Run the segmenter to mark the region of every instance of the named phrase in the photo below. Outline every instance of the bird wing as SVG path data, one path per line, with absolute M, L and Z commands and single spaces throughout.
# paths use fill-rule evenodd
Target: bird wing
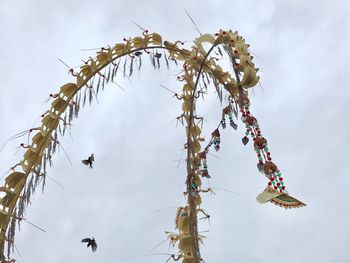
M 93 163 L 95 161 L 94 154 L 92 153 L 90 157 L 90 159 Z
M 89 238 L 85 238 L 80 241 L 82 242 L 90 242 L 91 239 Z
M 86 165 L 90 164 L 89 163 L 89 161 L 87 160 L 82 160 L 82 163 Z
M 94 253 L 97 249 L 97 244 L 98 243 L 94 242 L 92 244 L 92 250 Z

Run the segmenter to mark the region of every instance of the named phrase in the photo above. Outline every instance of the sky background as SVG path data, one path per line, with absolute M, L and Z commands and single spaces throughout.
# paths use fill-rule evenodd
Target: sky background
M 285 263 L 332 262 L 349 263 L 350 201 L 348 194 L 350 183 L 348 166 L 350 162 L 349 153 L 350 127 L 348 115 L 350 99 L 349 84 L 350 30 L 349 5 L 347 1 L 327 0 L 321 1 L 279 0 L 253 1 L 117 1 L 32 1 L 0 0 L 0 142 L 19 132 L 32 127 L 39 116 L 49 108 L 49 104 L 43 104 L 49 94 L 57 92 L 62 85 L 73 80 L 58 57 L 74 68 L 94 53 L 81 50 L 121 43 L 123 38 L 142 34 L 131 20 L 170 41 L 183 40 L 189 49 L 192 40 L 199 35 L 186 15 L 184 8 L 188 10 L 203 33 L 214 33 L 221 29 L 238 30 L 251 46 L 263 89 L 258 86 L 251 94 L 251 111 L 258 119 L 263 135 L 267 138 L 273 159 L 282 171 L 289 193 L 307 204 L 305 208 L 288 210 L 270 204 L 260 205 L 254 199 L 266 187 L 266 178 L 256 170 L 256 157 L 251 143 L 245 146 L 240 142 L 245 132 L 241 122 L 237 132 L 227 128 L 222 134 L 222 150 L 208 157 L 209 171 L 211 175 L 210 186 L 229 189 L 237 194 L 217 190 L 215 195 L 203 195 L 203 207 L 211 216 L 211 225 L 204 221 L 199 228 L 207 238 L 201 252 L 206 262 L 268 263 L 272 260 L 281 260 Z M 150 253 L 173 253 L 166 242 L 149 252 L 157 244 L 165 239 L 164 231 L 174 231 L 175 207 L 186 205 L 182 195 L 186 173 L 184 162 L 177 168 L 185 138 L 184 128 L 172 121 L 181 113 L 181 103 L 173 98 L 160 84 L 179 91 L 182 85 L 176 81 L 177 68 L 173 66 L 168 71 L 164 63 L 161 71 L 155 71 L 145 56 L 142 71 L 134 74 L 130 82 L 120 76 L 117 80 L 127 92 L 121 91 L 116 85 L 109 85 L 93 104 L 85 107 L 73 122 L 71 137 L 67 134 L 61 141 L 73 164 L 69 163 L 62 151 L 54 156 L 54 167 L 47 174 L 65 188 L 63 189 L 48 178 L 44 195 L 38 190 L 25 214 L 28 220 L 45 229 L 44 233 L 24 222 L 16 237 L 16 245 L 22 257 L 16 252 L 14 256 L 21 263 L 42 262 L 124 262 L 141 263 L 166 262 L 166 255 L 144 256 Z M 212 87 L 204 103 L 200 100 L 199 113 L 206 118 L 204 133 L 207 139 L 220 119 L 221 107 Z M 15 154 L 18 144 L 27 141 L 24 137 L 6 145 L 0 154 L 0 175 L 21 159 L 22 150 Z M 94 254 L 80 242 L 81 238 L 94 236 L 98 244 L 98 251 Z M 94 152 L 96 160 L 94 170 L 81 165 L 81 160 Z

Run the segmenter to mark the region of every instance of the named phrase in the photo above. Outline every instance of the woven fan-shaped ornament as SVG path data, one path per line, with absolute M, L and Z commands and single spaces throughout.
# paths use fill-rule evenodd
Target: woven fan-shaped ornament
M 297 208 L 302 207 L 307 205 L 304 203 L 291 196 L 290 196 L 286 193 L 281 193 L 273 188 L 269 186 L 262 192 L 262 193 L 258 195 L 256 199 L 259 203 L 263 204 L 269 202 L 273 203 L 276 205 L 286 208 L 286 209 L 291 208 Z

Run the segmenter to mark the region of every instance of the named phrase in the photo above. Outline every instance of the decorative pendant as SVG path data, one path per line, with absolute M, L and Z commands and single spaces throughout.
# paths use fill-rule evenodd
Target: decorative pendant
M 249 138 L 246 136 L 242 138 L 242 142 L 245 146 L 249 141 Z
M 225 115 L 222 116 L 221 124 L 224 130 L 226 127 Z
M 198 154 L 201 161 L 202 167 L 202 169 L 200 171 L 201 176 L 207 178 L 211 178 L 211 177 L 208 172 L 207 162 L 206 158 L 207 150 L 204 151 Z
M 211 135 L 212 135 L 213 145 L 214 143 L 214 148 L 216 151 L 220 150 L 220 133 L 218 129 L 217 129 L 213 131 Z
M 269 202 L 273 203 L 278 206 L 283 207 L 287 209 L 292 208 L 297 208 L 302 207 L 307 205 L 286 193 L 281 193 L 269 186 L 262 192 L 262 193 L 258 195 L 256 199 L 259 203 L 263 204 Z

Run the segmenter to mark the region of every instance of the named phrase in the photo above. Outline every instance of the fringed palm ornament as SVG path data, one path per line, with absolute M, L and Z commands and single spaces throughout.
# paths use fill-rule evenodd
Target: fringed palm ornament
M 31 137 L 31 143 L 27 145 L 21 144 L 25 151 L 23 159 L 11 168 L 0 190 L 3 196 L 0 201 L 0 250 L 3 260 L 8 260 L 14 245 L 15 226 L 24 218 L 24 212 L 35 190 L 41 183 L 44 188 L 47 172 L 47 164 L 51 165 L 51 159 L 56 150 L 60 147 L 59 133 L 62 137 L 71 124 L 73 117 L 77 117 L 80 109 L 87 101 L 91 102 L 109 81 L 119 86 L 115 81 L 118 72 L 127 77 L 132 76 L 135 66 L 138 71 L 142 65 L 142 57 L 149 56 L 154 69 L 159 69 L 163 58 L 167 68 L 171 62 L 178 66 L 180 61 L 183 70 L 176 78 L 182 85 L 182 93 L 175 93 L 175 97 L 182 102 L 182 115 L 178 117 L 186 128 L 187 171 L 186 180 L 187 205 L 179 208 L 176 215 L 176 223 L 177 233 L 167 233 L 171 244 L 178 247 L 178 253 L 170 256 L 175 260 L 180 260 L 184 263 L 198 263 L 202 261 L 199 247 L 203 237 L 198 232 L 198 213 L 203 214 L 205 219 L 210 217 L 201 207 L 201 194 L 210 192 L 211 188 L 203 188 L 201 178 L 211 178 L 207 163 L 207 155 L 212 146 L 217 152 L 220 148 L 220 129 L 226 128 L 226 123 L 236 131 L 237 125 L 234 120 L 240 112 L 246 131 L 242 141 L 245 146 L 251 138 L 258 160 L 257 169 L 268 178 L 267 188 L 256 199 L 261 203 L 270 202 L 285 208 L 300 207 L 306 205 L 290 196 L 286 190 L 285 182 L 277 165 L 273 163 L 267 141 L 262 135 L 258 122 L 249 109 L 248 89 L 256 85 L 259 80 L 247 45 L 244 39 L 235 32 L 221 30 L 215 34 L 205 34 L 196 39 L 191 49 L 185 49 L 180 41 L 173 42 L 163 41 L 161 35 L 145 30 L 141 36 L 127 39 L 122 43 L 117 43 L 112 47 L 102 48 L 97 53 L 95 58 L 89 58 L 80 68 L 79 73 L 70 68 L 69 73 L 76 78 L 74 82 L 63 85 L 57 94 L 50 94 L 48 100 L 52 100 L 50 109 L 42 115 L 41 125 L 10 138 L 15 139 L 25 134 Z M 227 92 L 227 106 L 223 108 L 221 119 L 217 128 L 213 130 L 210 141 L 206 143 L 201 134 L 201 126 L 203 118 L 199 116 L 196 107 L 197 98 L 204 96 L 211 83 L 215 88 L 222 103 L 224 97 L 222 92 Z M 223 58 L 222 49 L 226 52 L 232 64 L 234 75 L 230 75 L 219 66 L 220 59 L 210 55 L 214 51 Z M 5 242 L 8 248 L 5 254 Z

